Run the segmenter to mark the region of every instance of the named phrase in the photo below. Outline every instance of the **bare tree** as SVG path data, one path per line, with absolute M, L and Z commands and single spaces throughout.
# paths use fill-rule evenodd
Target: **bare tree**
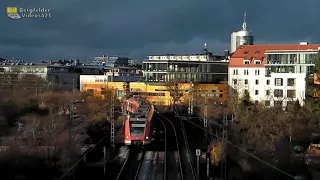
M 299 102 L 292 103 L 285 109 L 281 107 L 266 107 L 260 103 L 259 105 L 252 102 L 248 94 L 246 94 L 237 105 L 234 113 L 235 115 L 234 122 L 231 128 L 231 141 L 238 146 L 249 151 L 259 157 L 271 163 L 277 162 L 278 165 L 282 163 L 289 163 L 290 155 L 290 145 L 293 142 L 299 143 L 303 138 L 308 137 L 310 130 L 308 126 L 312 115 L 306 108 L 300 106 Z M 246 157 L 244 153 L 240 152 L 236 153 L 236 149 L 231 148 L 229 153 L 234 155 L 238 154 L 238 159 Z M 259 167 L 257 163 L 252 167 Z M 280 100 L 279 98 L 274 100 Z
M 14 136 L 14 144 L 10 144 L 12 148 L 18 148 L 20 153 L 25 155 L 32 156 L 40 158 L 44 158 L 49 157 L 52 159 L 54 157 L 59 159 L 62 164 L 66 163 L 65 158 L 70 156 L 73 157 L 73 161 L 78 160 L 75 158 L 79 155 L 81 146 L 83 142 L 83 138 L 77 132 L 71 140 L 69 134 L 68 121 L 65 116 L 49 114 L 51 115 L 45 116 L 29 115 L 22 118 L 23 127 L 15 131 Z M 65 145 L 71 142 L 71 147 Z
M 165 86 L 170 93 L 171 99 L 170 109 L 169 107 L 170 110 L 173 106 L 174 105 L 181 101 L 181 97 L 185 96 L 185 95 L 189 94 L 189 90 L 191 89 L 192 85 L 191 83 L 178 83 L 178 81 L 168 81 Z
M 40 93 L 48 91 L 50 87 L 47 81 L 41 77 L 35 74 L 22 74 L 18 71 L 14 71 L 12 72 L 5 72 L 1 74 L 0 75 L 0 88 L 1 94 L 5 95 L 5 100 L 10 100 L 18 98 L 20 101 L 24 100 L 28 100 L 28 98 L 37 96 Z

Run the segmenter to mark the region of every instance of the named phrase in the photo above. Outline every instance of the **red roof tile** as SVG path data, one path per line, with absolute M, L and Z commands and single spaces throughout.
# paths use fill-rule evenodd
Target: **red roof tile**
M 251 68 L 258 67 L 264 67 L 265 61 L 265 53 L 266 51 L 279 50 L 308 50 L 312 49 L 313 50 L 317 50 L 320 48 L 320 44 L 309 44 L 305 45 L 295 44 L 275 44 L 269 45 L 246 45 L 238 47 L 237 50 L 233 53 L 229 62 L 229 67 L 253 67 Z M 254 64 L 254 60 L 261 60 L 261 64 Z M 243 60 L 251 60 L 249 64 L 245 64 L 244 65 Z

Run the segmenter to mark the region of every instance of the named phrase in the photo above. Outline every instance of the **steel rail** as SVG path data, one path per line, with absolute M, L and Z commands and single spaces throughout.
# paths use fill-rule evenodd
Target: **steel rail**
M 164 168 L 163 172 L 164 170 L 163 180 L 166 180 L 167 178 L 167 132 L 165 124 L 160 118 L 156 118 L 159 119 L 163 126 L 164 130 L 165 137 L 164 142 L 165 140 L 164 149 Z
M 179 143 L 176 130 L 174 125 L 173 124 L 169 119 L 162 116 L 164 120 L 165 119 L 172 127 L 173 131 L 175 135 L 176 144 L 177 148 L 177 152 L 179 161 L 179 165 L 180 173 L 181 180 L 184 180 L 184 176 L 183 172 L 182 163 L 180 152 Z M 159 120 L 162 121 L 162 119 Z
M 139 176 L 139 174 L 142 164 L 144 157 L 144 153 L 146 152 L 142 149 L 139 153 L 139 155 L 141 151 L 141 156 L 139 162 L 135 175 L 134 180 L 137 180 Z

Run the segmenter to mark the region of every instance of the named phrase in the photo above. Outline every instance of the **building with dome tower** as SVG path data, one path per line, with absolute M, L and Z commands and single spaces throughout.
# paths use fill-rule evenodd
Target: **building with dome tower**
M 231 37 L 231 43 L 230 52 L 231 54 L 235 52 L 238 47 L 242 45 L 253 45 L 254 43 L 254 38 L 252 34 L 247 29 L 246 16 L 246 12 L 244 15 L 244 21 L 242 26 L 242 30 L 236 32 L 232 32 Z

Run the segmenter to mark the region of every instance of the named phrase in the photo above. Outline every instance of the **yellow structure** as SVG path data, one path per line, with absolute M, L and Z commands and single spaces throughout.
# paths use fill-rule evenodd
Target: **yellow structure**
M 320 93 L 318 85 L 319 87 L 320 83 L 320 74 L 318 73 L 314 73 L 313 78 L 314 83 L 316 86 L 314 88 L 313 93 L 313 97 L 317 97 L 316 98 L 320 97 Z
M 130 82 L 130 92 L 132 92 L 134 96 L 140 96 L 144 97 L 155 105 L 163 105 L 167 106 L 172 104 L 173 100 L 170 94 L 173 92 L 176 85 L 163 85 L 147 83 L 137 82 Z M 194 94 L 199 95 L 203 94 L 208 94 L 209 97 L 215 97 L 222 102 L 228 100 L 228 84 L 199 84 L 183 83 L 181 84 L 177 84 L 178 91 L 182 92 L 182 96 L 179 100 L 183 102 L 190 94 L 192 87 L 194 90 Z M 125 82 L 82 82 L 82 91 L 90 92 L 97 96 L 101 95 L 101 92 L 108 88 L 113 88 L 116 92 L 117 98 L 121 99 L 124 95 L 124 88 Z
M 223 157 L 223 146 L 221 142 L 217 142 L 213 145 L 212 145 L 211 149 L 212 149 L 210 152 L 210 160 L 212 165 L 218 166 Z

